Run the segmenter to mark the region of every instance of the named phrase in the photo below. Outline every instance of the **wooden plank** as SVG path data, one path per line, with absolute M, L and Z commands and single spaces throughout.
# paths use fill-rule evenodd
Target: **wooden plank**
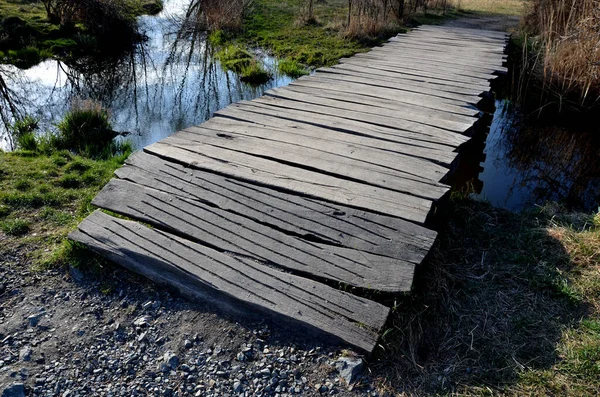
M 346 180 L 284 164 L 274 161 L 218 148 L 213 148 L 210 155 L 200 154 L 191 150 L 185 145 L 176 144 L 172 145 L 161 141 L 144 148 L 146 152 L 200 169 L 214 172 L 277 189 L 282 189 L 309 197 L 325 200 L 361 209 L 398 217 L 421 224 L 424 223 L 432 204 L 431 200 L 421 198 L 390 190 Z
M 185 131 L 195 132 L 200 129 L 213 130 L 212 135 L 229 134 L 233 137 L 240 136 L 251 138 L 259 138 L 261 145 L 269 145 L 271 141 L 295 145 L 302 148 L 301 152 L 306 158 L 310 158 L 306 149 L 313 149 L 317 151 L 317 155 L 321 157 L 323 152 L 332 155 L 333 162 L 339 156 L 351 159 L 350 166 L 356 165 L 360 168 L 363 163 L 383 168 L 384 169 L 373 168 L 385 174 L 390 170 L 394 170 L 403 178 L 440 186 L 439 181 L 448 172 L 448 168 L 425 160 L 400 154 L 352 144 L 342 139 L 332 139 L 326 135 L 316 134 L 309 131 L 282 131 L 273 128 L 255 125 L 235 120 L 230 120 L 220 117 L 216 117 L 198 127 L 191 127 Z M 295 152 L 292 150 L 283 154 L 289 160 L 288 153 Z
M 304 111 L 310 113 L 344 118 L 350 120 L 359 121 L 383 127 L 399 129 L 410 131 L 417 133 L 424 133 L 433 136 L 440 137 L 449 135 L 449 133 L 461 134 L 473 124 L 464 124 L 462 125 L 453 125 L 453 129 L 449 126 L 447 128 L 437 125 L 437 121 L 432 123 L 420 122 L 404 118 L 402 114 L 399 114 L 395 117 L 384 116 L 362 113 L 358 113 L 351 110 L 320 105 L 271 96 L 264 96 L 251 101 L 255 104 L 262 104 L 284 109 Z
M 333 336 L 366 352 L 371 352 L 376 344 L 379 330 L 383 327 L 390 309 L 380 304 L 339 291 L 317 282 L 264 267 L 251 261 L 231 257 L 201 245 L 190 242 L 164 232 L 150 229 L 135 222 L 121 220 L 96 211 L 80 224 L 78 230 L 70 234 L 69 238 L 84 244 L 126 268 L 139 273 L 159 283 L 169 285 L 192 297 L 210 299 L 222 306 L 228 306 L 239 310 L 249 306 L 260 311 L 278 322 L 298 323 Z
M 307 118 L 303 121 L 299 120 L 292 120 L 269 115 L 267 112 L 255 113 L 248 110 L 241 112 L 231 107 L 216 114 L 214 120 L 221 118 L 269 128 L 273 128 L 290 133 L 301 133 L 307 136 L 324 137 L 370 148 L 382 150 L 394 154 L 400 154 L 427 160 L 448 167 L 455 158 L 457 154 L 453 152 L 451 147 L 412 140 L 408 138 L 404 139 L 396 136 L 394 141 L 387 139 L 382 139 L 354 130 L 353 127 L 334 122 L 333 127 L 321 126 L 317 120 Z
M 191 201 L 205 203 L 212 207 L 236 214 L 270 227 L 288 235 L 319 243 L 365 251 L 380 256 L 397 257 L 404 254 L 421 259 L 425 256 L 437 236 L 435 232 L 410 222 L 401 219 L 358 210 L 345 206 L 312 199 L 275 190 L 177 164 L 143 152 L 136 152 L 129 157 L 125 166 L 115 171 L 115 175 L 119 178 Z
M 468 93 L 463 93 L 456 90 L 440 90 L 439 85 L 436 89 L 431 84 L 408 81 L 392 81 L 391 79 L 371 74 L 362 73 L 343 69 L 321 68 L 312 76 L 316 78 L 323 78 L 365 84 L 374 87 L 380 87 L 392 89 L 404 92 L 419 93 L 423 95 L 454 101 L 463 105 L 474 104 L 480 101 L 479 93 L 472 91 Z M 313 81 L 306 78 L 299 78 L 289 85 L 300 85 Z M 357 95 L 367 96 L 364 92 L 358 92 Z M 368 97 L 374 98 L 372 94 Z
M 446 37 L 439 37 L 428 35 L 423 35 L 413 34 L 411 35 L 398 35 L 389 39 L 388 43 L 384 43 L 384 47 L 389 43 L 409 43 L 416 42 L 422 45 L 441 45 L 446 46 L 451 49 L 457 48 L 458 49 L 471 49 L 475 51 L 481 49 L 494 49 L 504 54 L 505 42 L 483 42 L 483 43 L 472 41 L 459 40 Z
M 452 66 L 459 67 L 463 73 L 477 71 L 476 77 L 480 77 L 479 72 L 488 72 L 492 69 L 491 75 L 499 69 L 495 65 L 502 66 L 506 59 L 505 57 L 498 57 L 496 61 L 480 59 L 480 61 L 470 60 L 466 60 L 461 57 L 454 58 L 450 57 L 446 57 L 441 54 L 429 53 L 411 49 L 400 45 L 396 45 L 402 50 L 391 53 L 384 51 L 373 50 L 355 59 L 380 59 L 397 62 L 402 65 L 412 62 L 415 66 L 419 66 L 418 60 L 422 60 L 420 66 L 426 71 L 430 71 L 431 67 L 424 69 L 426 64 L 431 65 L 440 66 L 440 69 L 434 68 L 437 73 L 439 70 L 440 77 L 447 78 L 452 78 L 452 73 L 442 69 L 445 67 L 448 68 Z
M 252 165 L 256 158 L 267 159 L 303 169 L 314 171 L 315 182 L 318 182 L 318 173 L 322 173 L 339 178 L 347 179 L 358 183 L 392 190 L 432 200 L 437 200 L 449 190 L 448 186 L 436 183 L 448 171 L 443 167 L 430 163 L 422 171 L 426 179 L 418 178 L 418 167 L 412 167 L 403 172 L 369 163 L 357 161 L 341 155 L 273 140 L 267 142 L 263 139 L 231 132 L 224 133 L 217 130 L 211 130 L 198 127 L 193 127 L 178 132 L 162 141 L 163 143 L 180 146 L 185 146 L 187 150 L 203 155 L 214 156 L 215 151 L 221 154 L 221 159 L 225 161 L 231 158 L 244 159 L 248 165 Z M 338 153 L 348 152 L 352 149 L 340 148 Z M 437 180 L 429 179 L 430 176 L 437 176 Z M 333 144 L 329 151 L 334 151 Z M 435 171 L 431 167 L 438 167 Z M 281 173 L 279 177 L 286 177 Z
M 412 31 L 411 34 L 424 34 L 430 36 L 436 35 L 442 37 L 456 37 L 465 41 L 488 42 L 506 41 L 508 37 L 507 33 L 494 31 L 444 26 L 426 25 L 422 25 Z
M 437 79 L 439 81 L 446 82 L 450 81 L 459 82 L 470 86 L 489 90 L 489 81 L 495 76 L 490 76 L 490 79 L 478 79 L 455 75 L 451 76 L 447 75 L 442 75 L 434 71 L 415 71 L 401 68 L 398 62 L 376 62 L 370 59 L 360 58 L 349 58 L 345 59 L 340 59 L 340 64 L 349 64 L 372 68 L 378 70 L 387 71 L 391 71 L 399 74 L 416 76 L 420 77 Z M 427 62 L 431 60 L 424 56 L 423 57 L 423 62 Z
M 476 47 L 469 46 L 465 47 L 449 45 L 445 43 L 437 43 L 430 40 L 424 40 L 420 39 L 416 40 L 414 38 L 409 40 L 397 40 L 388 42 L 382 47 L 376 47 L 375 50 L 390 49 L 396 45 L 404 49 L 415 50 L 420 50 L 426 52 L 430 52 L 439 55 L 444 54 L 454 58 L 459 58 L 465 55 L 464 59 L 487 60 L 489 56 L 491 60 L 501 59 L 505 54 L 503 45 L 491 45 Z
M 406 104 L 398 110 L 394 110 L 387 108 L 378 107 L 353 101 L 356 96 L 348 92 L 338 94 L 336 98 L 330 98 L 336 94 L 330 93 L 329 98 L 322 88 L 339 87 L 339 84 L 332 84 L 322 83 L 321 88 L 298 88 L 272 89 L 266 92 L 265 95 L 290 101 L 297 101 L 308 104 L 351 111 L 361 116 L 370 115 L 393 118 L 400 117 L 405 120 L 430 125 L 435 125 L 442 128 L 460 133 L 471 127 L 476 120 L 475 116 L 480 112 L 476 110 L 451 106 L 458 110 L 463 110 L 466 114 L 462 115 L 454 112 L 437 110 L 423 105 L 419 106 Z M 351 83 L 346 83 L 351 87 Z
M 436 62 L 445 61 L 461 65 L 468 69 L 474 69 L 477 67 L 486 68 L 493 68 L 497 66 L 502 66 L 502 62 L 507 59 L 507 55 L 501 54 L 480 54 L 474 51 L 461 53 L 457 52 L 451 53 L 446 53 L 438 51 L 422 49 L 416 46 L 395 42 L 391 42 L 384 47 L 375 48 L 364 54 L 369 54 L 378 55 L 387 54 L 397 59 L 406 56 L 412 57 L 420 55 L 432 62 Z
M 332 66 L 332 68 L 337 70 L 340 69 L 348 71 L 355 71 L 372 74 L 381 77 L 391 78 L 394 81 L 400 82 L 405 80 L 417 83 L 427 83 L 433 86 L 443 88 L 453 88 L 464 89 L 476 92 L 477 94 L 489 91 L 489 85 L 478 85 L 474 86 L 468 83 L 463 83 L 451 80 L 432 77 L 425 77 L 413 74 L 405 73 L 397 69 L 390 69 L 372 68 L 363 64 L 345 63 Z
M 332 79 L 325 75 L 316 75 L 311 79 L 298 80 L 286 87 L 285 90 L 301 93 L 305 93 L 345 102 L 349 102 L 373 108 L 382 108 L 401 112 L 405 114 L 414 114 L 419 116 L 428 115 L 443 120 L 473 123 L 475 117 L 479 112 L 475 107 L 464 101 L 460 102 L 445 99 L 424 94 L 398 90 L 392 87 L 375 87 L 371 84 L 352 82 L 348 80 L 343 84 L 341 80 Z M 445 110 L 439 110 L 439 104 L 444 104 Z
M 372 124 L 356 118 L 347 118 L 325 113 L 316 113 L 304 110 L 274 106 L 256 101 L 241 101 L 219 111 L 214 114 L 229 116 L 244 120 L 249 120 L 253 117 L 250 113 L 257 115 L 268 115 L 291 121 L 297 121 L 315 124 L 326 128 L 339 129 L 351 133 L 391 142 L 404 143 L 408 140 L 412 141 L 414 146 L 430 147 L 442 150 L 442 146 L 446 146 L 451 152 L 469 139 L 467 137 L 457 134 L 449 134 L 444 130 L 417 126 L 415 131 L 407 129 L 388 127 Z
M 365 289 L 371 289 L 393 293 L 410 291 L 415 266 L 423 259 L 422 255 L 410 251 L 398 252 L 392 257 L 375 255 L 370 252 L 307 241 L 284 233 L 237 214 L 196 201 L 188 200 L 126 181 L 113 179 L 94 200 L 94 205 L 131 217 L 168 232 L 182 236 L 189 240 L 214 248 L 231 256 L 251 259 L 268 266 L 290 271 L 294 274 L 334 282 Z
M 435 61 L 435 70 L 446 76 L 452 76 L 458 73 L 463 76 L 489 79 L 493 75 L 505 69 L 504 67 L 483 67 L 476 65 L 471 65 L 467 66 L 454 63 L 446 58 Z M 425 67 L 423 63 L 423 59 L 414 53 L 403 52 L 399 55 L 394 53 L 391 54 L 386 52 L 373 50 L 371 52 L 354 55 L 358 58 L 362 58 L 395 62 L 403 68 L 408 68 L 412 70 L 421 70 Z M 500 61 L 498 65 L 503 64 Z M 456 68 L 460 65 L 460 69 Z
M 387 82 L 390 88 L 415 92 L 419 92 L 433 96 L 448 99 L 461 100 L 465 103 L 469 104 L 476 103 L 481 99 L 481 91 L 476 89 L 467 89 L 449 85 L 449 86 L 410 79 L 391 79 L 387 76 L 374 73 L 362 68 L 353 69 L 348 67 L 319 68 L 313 76 L 325 77 L 357 82 L 374 86 L 383 86 Z M 305 81 L 300 78 L 293 82 L 295 83 L 301 80 Z

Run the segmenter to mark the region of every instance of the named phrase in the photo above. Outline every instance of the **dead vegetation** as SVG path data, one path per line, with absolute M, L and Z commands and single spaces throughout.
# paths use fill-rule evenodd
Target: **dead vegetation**
M 397 301 L 378 358 L 370 365 L 381 389 L 405 396 L 442 395 L 478 396 L 484 395 L 529 396 L 565 395 L 582 396 L 598 395 L 600 388 L 598 384 L 600 349 L 600 216 L 567 213 L 559 207 L 551 206 L 523 215 L 495 209 L 485 204 L 455 197 L 440 220 L 440 239 L 429 260 L 418 272 L 413 296 Z
M 534 0 L 529 3 L 529 8 L 525 20 L 527 32 L 532 38 L 535 46 L 535 50 L 539 52 L 539 60 L 537 64 L 537 72 L 542 75 L 545 89 L 556 96 L 569 98 L 578 97 L 581 103 L 599 103 L 600 96 L 600 0 Z

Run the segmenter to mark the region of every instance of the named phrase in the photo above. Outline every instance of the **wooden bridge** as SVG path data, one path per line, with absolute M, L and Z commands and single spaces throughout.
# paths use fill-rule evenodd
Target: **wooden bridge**
M 181 131 L 134 154 L 92 202 L 101 208 L 127 216 L 132 222 L 96 210 L 69 236 L 127 268 L 180 290 L 192 298 L 207 298 L 232 308 L 258 309 L 278 323 L 291 322 L 337 338 L 364 351 L 371 353 L 391 308 L 361 296 L 374 296 L 373 290 L 396 294 L 410 291 L 415 267 L 421 263 L 436 240 L 436 233 L 424 226 L 433 204 L 450 190 L 442 181 L 480 115 L 477 104 L 497 72 L 503 72 L 504 50 L 507 38 L 504 33 L 456 28 L 424 26 L 363 54 L 342 60 L 339 65 L 322 69 L 283 88 L 272 89 L 259 99 L 231 104 L 202 125 Z

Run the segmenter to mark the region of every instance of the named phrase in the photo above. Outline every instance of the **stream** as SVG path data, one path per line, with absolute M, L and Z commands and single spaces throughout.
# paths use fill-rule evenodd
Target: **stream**
M 52 130 L 68 110 L 73 101 L 90 99 L 99 102 L 108 109 L 115 130 L 129 132 L 128 138 L 136 150 L 164 138 L 178 130 L 202 123 L 219 110 L 234 102 L 259 97 L 268 89 L 289 84 L 293 79 L 277 74 L 277 60 L 264 54 L 257 55 L 274 77 L 266 85 L 254 86 L 244 83 L 234 72 L 226 72 L 211 55 L 204 37 L 194 37 L 178 34 L 182 29 L 185 12 L 192 0 L 165 0 L 163 12 L 155 16 L 143 16 L 139 18 L 140 31 L 149 37 L 126 56 L 101 62 L 81 60 L 69 65 L 57 60 L 48 60 L 24 71 L 11 65 L 0 65 L 0 75 L 7 84 L 12 103 L 21 115 L 31 115 L 40 120 L 41 131 Z M 493 121 L 488 133 L 468 156 L 472 165 L 462 183 L 469 183 L 477 198 L 489 201 L 492 205 L 518 211 L 556 200 L 571 209 L 597 211 L 600 200 L 600 132 L 590 132 L 542 125 L 525 121 L 518 108 L 506 100 L 498 100 Z M 0 127 L 0 149 L 11 150 L 10 143 L 4 127 Z
M 47 60 L 27 70 L 22 70 L 10 65 L 1 65 L 0 71 L 11 92 L 11 99 L 18 107 L 21 114 L 27 114 L 39 119 L 42 131 L 52 130 L 68 110 L 73 100 L 96 100 L 109 110 L 114 129 L 131 133 L 127 137 L 137 150 L 168 136 L 178 130 L 199 124 L 211 117 L 214 112 L 236 101 L 253 99 L 262 95 L 268 89 L 288 84 L 293 79 L 277 73 L 276 64 L 277 60 L 264 54 L 259 54 L 259 59 L 273 75 L 272 79 L 264 85 L 254 86 L 244 83 L 235 73 L 225 71 L 212 57 L 203 37 L 178 36 L 190 0 L 165 0 L 163 12 L 155 16 L 143 16 L 139 18 L 140 31 L 149 38 L 136 46 L 133 52 L 120 59 L 109 59 L 101 63 L 82 60 L 76 65 L 69 65 L 57 60 Z M 0 141 L 0 148 L 10 151 L 10 142 L 4 128 Z

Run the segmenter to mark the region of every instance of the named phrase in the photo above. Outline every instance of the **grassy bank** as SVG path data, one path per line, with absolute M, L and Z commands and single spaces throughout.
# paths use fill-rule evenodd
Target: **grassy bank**
M 515 214 L 464 198 L 455 198 L 441 213 L 439 221 L 440 238 L 429 259 L 418 271 L 414 294 L 408 299 L 397 301 L 390 327 L 383 340 L 381 355 L 372 365 L 381 388 L 410 395 L 511 396 L 591 396 L 600 393 L 598 379 L 600 375 L 600 215 L 570 214 L 552 205 L 521 214 Z
M 67 151 L 58 151 L 52 154 L 41 154 L 28 151 L 19 151 L 8 153 L 0 152 L 0 256 L 18 252 L 26 257 L 34 267 L 57 263 L 62 260 L 66 235 L 75 228 L 78 223 L 92 211 L 91 200 L 112 176 L 114 170 L 122 164 L 129 153 L 127 152 L 105 160 L 95 160 L 75 155 Z

